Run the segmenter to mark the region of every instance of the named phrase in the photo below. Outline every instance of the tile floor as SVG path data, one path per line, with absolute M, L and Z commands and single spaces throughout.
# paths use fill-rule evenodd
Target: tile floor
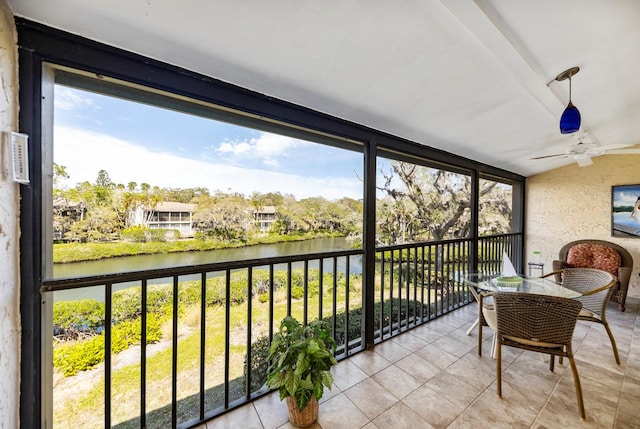
M 640 428 L 640 307 L 638 301 L 628 301 L 626 313 L 620 313 L 614 304 L 609 304 L 608 319 L 616 339 L 622 363 L 617 367 L 605 329 L 600 325 L 578 322 L 574 336 L 574 351 L 582 385 L 587 417 L 585 422 L 579 418 L 572 375 L 567 360 L 550 373 L 546 356 L 510 348 L 503 348 L 503 399 L 496 398 L 495 361 L 490 357 L 491 331 L 484 329 L 483 356 L 477 356 L 477 328 L 468 337 L 465 333 L 477 315 L 477 306 L 470 305 L 376 346 L 374 350 L 362 352 L 340 362 L 333 371 L 335 381 L 332 391 L 326 391 L 321 401 L 318 420 L 310 429 L 363 428 L 367 429 L 468 428 Z M 202 425 L 198 429 L 228 428 L 283 429 L 294 428 L 288 421 L 285 403 L 279 401 L 278 392 L 273 393 Z

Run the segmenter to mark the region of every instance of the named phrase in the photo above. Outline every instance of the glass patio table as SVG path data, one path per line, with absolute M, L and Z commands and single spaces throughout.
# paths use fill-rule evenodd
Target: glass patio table
M 461 280 L 464 284 L 481 290 L 487 292 L 516 292 L 545 295 L 568 298 L 577 298 L 581 296 L 581 293 L 568 289 L 553 281 L 545 278 L 522 278 L 522 283 L 510 285 L 499 284 L 497 281 L 498 274 L 478 273 L 466 273 L 462 275 Z
M 564 287 L 554 281 L 543 278 L 522 278 L 522 282 L 507 285 L 498 283 L 497 278 L 501 275 L 494 273 L 462 273 L 457 280 L 470 287 L 472 293 L 482 307 L 483 299 L 490 296 L 494 293 L 526 293 L 553 296 L 574 299 L 580 297 L 582 294 Z M 480 321 L 479 316 L 465 334 L 470 335 Z M 494 331 L 491 357 L 494 359 L 496 339 Z M 481 307 L 478 311 L 482 311 Z

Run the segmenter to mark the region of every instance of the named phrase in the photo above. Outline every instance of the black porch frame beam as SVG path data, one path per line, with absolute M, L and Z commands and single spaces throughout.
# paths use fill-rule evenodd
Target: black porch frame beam
M 367 267 L 372 267 L 375 256 L 375 161 L 381 150 L 418 157 L 455 170 L 473 171 L 475 178 L 488 175 L 514 184 L 514 193 L 518 193 L 514 204 L 519 232 L 524 231 L 524 177 L 508 171 L 429 147 L 429 142 L 414 142 L 322 113 L 200 74 L 27 20 L 17 16 L 16 21 L 19 48 L 20 110 L 19 117 L 20 131 L 29 134 L 31 150 L 29 163 L 32 179 L 30 185 L 21 187 L 20 225 L 20 263 L 21 285 L 20 309 L 22 317 L 20 427 L 28 428 L 41 427 L 41 345 L 42 335 L 41 328 L 40 285 L 43 279 L 42 242 L 42 124 L 41 91 L 43 66 L 46 62 L 175 94 L 236 111 L 249 117 L 266 121 L 286 132 L 287 127 L 335 136 L 353 150 L 363 150 L 365 166 L 364 250 Z M 373 269 L 366 268 L 365 274 L 367 289 L 365 293 L 365 339 L 367 348 L 373 347 Z M 473 216 L 477 220 L 477 200 Z

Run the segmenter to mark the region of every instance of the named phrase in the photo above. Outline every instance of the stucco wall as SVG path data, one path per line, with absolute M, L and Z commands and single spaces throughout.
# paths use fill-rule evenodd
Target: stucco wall
M 19 211 L 18 199 L 19 191 L 18 185 L 11 181 L 6 168 L 9 160 L 6 149 L 7 133 L 17 130 L 17 101 L 18 97 L 16 36 L 12 13 L 4 0 L 0 0 L 0 131 L 3 147 L 0 153 L 0 225 L 0 374 L 0 428 L 17 428 L 19 407 L 19 349 L 20 327 L 19 313 L 18 246 L 19 235 L 18 231 Z
M 613 185 L 640 184 L 640 155 L 607 155 L 594 158 L 594 164 L 586 167 L 579 167 L 575 164 L 527 178 L 526 223 L 526 260 L 531 259 L 533 251 L 538 250 L 542 252 L 542 260 L 545 264 L 545 273 L 551 270 L 553 260 L 557 259 L 559 250 L 567 242 L 579 239 L 598 239 L 613 242 L 627 249 L 634 259 L 634 270 L 632 274 L 628 296 L 640 298 L 640 278 L 638 274 L 640 267 L 640 238 L 615 238 L 611 236 L 611 189 Z

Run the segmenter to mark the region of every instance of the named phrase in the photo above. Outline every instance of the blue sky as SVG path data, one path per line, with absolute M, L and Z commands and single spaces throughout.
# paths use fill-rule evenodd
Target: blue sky
M 348 151 L 297 139 L 246 128 L 182 113 L 63 86 L 57 85 L 55 91 L 54 130 L 54 162 L 67 168 L 70 178 L 65 184 L 70 187 L 84 181 L 95 182 L 99 170 L 105 169 L 113 182 L 126 184 L 130 181 L 170 188 L 206 187 L 212 192 L 218 190 L 239 192 L 248 196 L 253 192 L 276 192 L 293 194 L 298 198 L 321 196 L 331 200 L 343 197 L 362 198 L 362 153 Z

